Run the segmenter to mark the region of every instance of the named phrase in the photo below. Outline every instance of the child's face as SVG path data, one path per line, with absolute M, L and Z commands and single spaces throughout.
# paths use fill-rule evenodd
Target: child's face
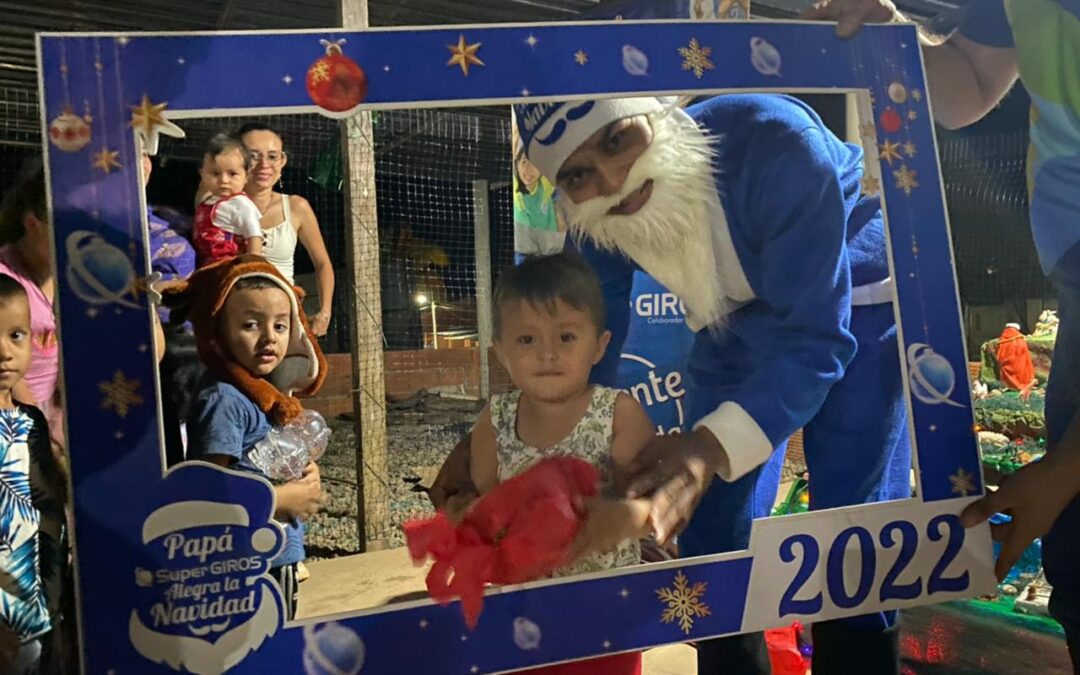
M 205 155 L 199 172 L 204 187 L 220 197 L 228 197 L 243 191 L 247 178 L 247 170 L 244 157 L 239 150 L 230 150 L 215 156 Z
M 610 332 L 599 333 L 588 315 L 561 300 L 556 300 L 553 313 L 545 306 L 538 306 L 522 301 L 500 307 L 501 325 L 500 336 L 496 344 L 500 360 L 509 373 L 515 385 L 530 397 L 542 402 L 562 402 L 583 391 L 587 386 L 591 369 L 602 357 L 610 339 Z
M 541 176 L 539 170 L 527 159 L 522 155 L 518 161 L 517 167 L 520 180 L 530 189 L 538 182 Z
M 266 377 L 280 364 L 286 352 L 291 328 L 291 307 L 289 299 L 285 292 L 278 288 L 237 289 L 230 293 L 223 308 L 221 322 L 222 337 L 231 356 L 241 365 L 258 377 Z
M 30 311 L 26 296 L 16 296 L 0 301 L 0 391 L 8 392 L 23 378 L 30 364 L 31 354 Z

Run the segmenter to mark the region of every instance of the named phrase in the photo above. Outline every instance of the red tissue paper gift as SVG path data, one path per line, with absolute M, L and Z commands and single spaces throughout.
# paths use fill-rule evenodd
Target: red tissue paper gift
M 551 457 L 494 488 L 475 503 L 457 526 L 441 511 L 433 518 L 406 522 L 404 528 L 410 554 L 414 562 L 422 563 L 430 556 L 434 563 L 426 578 L 429 595 L 442 606 L 460 597 L 466 622 L 470 629 L 474 628 L 482 608 L 484 587 L 488 584 L 517 584 L 546 577 L 567 562 L 568 551 L 586 517 L 588 501 L 599 493 L 599 471 L 588 462 L 569 457 Z

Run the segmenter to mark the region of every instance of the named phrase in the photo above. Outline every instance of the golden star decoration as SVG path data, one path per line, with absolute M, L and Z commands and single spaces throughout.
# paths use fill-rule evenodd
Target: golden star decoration
M 106 146 L 102 146 L 102 148 L 99 152 L 93 153 L 91 164 L 93 168 L 99 169 L 108 175 L 114 169 L 123 168 L 118 159 L 119 152 L 109 150 Z
M 952 493 L 965 497 L 975 492 L 975 485 L 973 479 L 973 475 L 966 472 L 963 468 L 959 468 L 957 473 L 949 476 L 950 483 L 952 484 Z
M 910 94 L 911 98 L 917 102 L 921 101 L 923 94 L 920 89 L 911 89 Z
M 678 53 L 683 57 L 682 70 L 686 70 L 693 71 L 696 77 L 700 80 L 706 70 L 712 70 L 715 66 L 709 58 L 712 51 L 711 47 L 705 47 L 700 45 L 696 38 L 692 38 L 688 46 L 678 48 Z
M 893 171 L 893 175 L 896 180 L 896 187 L 905 193 L 905 195 L 910 196 L 911 192 L 919 186 L 916 177 L 917 172 L 908 168 L 906 164 L 902 164 L 899 170 Z
M 876 196 L 880 191 L 880 183 L 877 178 L 868 174 L 861 179 L 862 192 L 868 196 Z
M 138 392 L 140 385 L 139 380 L 129 379 L 121 371 L 117 369 L 111 381 L 99 383 L 98 387 L 102 395 L 101 408 L 107 410 L 112 409 L 122 418 L 126 417 L 132 408 L 139 406 L 144 402 L 142 397 Z
M 917 153 L 916 145 L 912 142 L 908 141 L 903 144 L 902 149 L 904 154 L 908 157 L 915 157 Z
M 168 102 L 154 104 L 145 93 L 141 101 L 137 106 L 131 106 L 133 112 L 130 125 L 138 131 L 144 142 L 146 152 L 151 155 L 156 155 L 159 143 L 159 135 L 164 134 L 176 138 L 184 138 L 185 134 L 178 126 L 167 120 L 164 112 Z
M 912 109 L 907 112 L 907 119 L 911 121 L 915 121 L 918 117 L 917 112 L 913 109 Z
M 694 619 L 711 615 L 711 610 L 702 600 L 707 590 L 707 582 L 698 582 L 690 586 L 687 577 L 680 570 L 676 576 L 672 587 L 659 589 L 655 591 L 660 600 L 667 605 L 661 617 L 661 623 L 671 623 L 677 620 L 682 631 L 687 634 L 691 631 Z
M 464 76 L 468 77 L 470 65 L 485 66 L 484 62 L 476 55 L 483 43 L 468 44 L 463 34 L 459 34 L 459 42 L 455 45 L 446 45 L 451 52 L 452 56 L 446 65 L 449 66 L 458 65 L 460 66 Z
M 860 133 L 861 137 L 869 139 L 874 139 L 876 136 L 876 130 L 874 125 L 871 121 L 860 125 Z
M 585 65 L 588 61 L 588 56 L 584 50 L 578 50 L 574 55 L 574 59 L 578 65 Z
M 879 159 L 886 160 L 891 167 L 893 159 L 900 160 L 901 156 L 899 150 L 899 144 L 886 139 L 880 146 Z
M 320 59 L 311 66 L 309 73 L 311 76 L 313 84 L 317 84 L 329 80 L 329 65 L 325 60 Z

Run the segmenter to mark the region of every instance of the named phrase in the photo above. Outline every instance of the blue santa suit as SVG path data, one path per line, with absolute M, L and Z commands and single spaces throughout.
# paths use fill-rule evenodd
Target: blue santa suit
M 685 111 L 720 142 L 717 177 L 718 202 L 710 215 L 716 258 L 731 312 L 722 330 L 698 330 L 689 359 L 687 401 L 690 424 L 708 427 L 725 447 L 730 461 L 713 483 L 679 541 L 681 554 L 688 557 L 748 548 L 752 519 L 769 516 L 776 497 L 788 437 L 803 428 L 812 510 L 910 497 L 911 462 L 883 222 L 878 199 L 861 196 L 862 150 L 835 137 L 811 108 L 790 96 L 756 95 L 717 96 Z M 599 250 L 586 240 L 582 251 L 601 276 L 613 340 L 593 379 L 614 386 L 621 347 L 627 333 L 634 264 L 621 255 Z M 849 619 L 861 628 L 887 628 L 895 622 L 895 611 Z

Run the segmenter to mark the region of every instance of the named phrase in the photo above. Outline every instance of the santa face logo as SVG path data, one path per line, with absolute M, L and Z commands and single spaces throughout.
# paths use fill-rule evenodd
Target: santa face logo
M 129 618 L 129 635 L 135 649 L 147 659 L 180 670 L 199 674 L 219 673 L 229 669 L 278 631 L 282 615 L 279 592 L 268 575 L 269 562 L 281 547 L 284 538 L 280 528 L 270 523 L 253 523 L 244 505 L 194 500 L 169 504 L 154 511 L 143 523 L 142 538 L 152 561 L 152 568 L 136 568 L 133 580 L 138 601 Z

